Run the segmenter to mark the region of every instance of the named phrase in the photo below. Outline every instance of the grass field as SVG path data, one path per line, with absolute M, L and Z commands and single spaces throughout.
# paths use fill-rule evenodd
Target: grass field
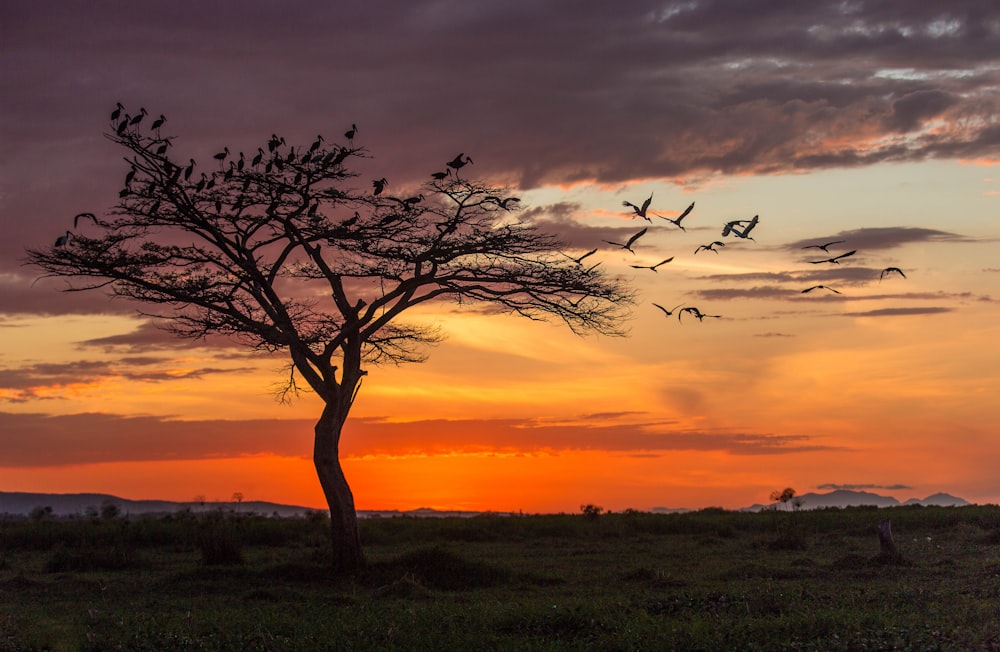
M 231 515 L 55 520 L 5 519 L 0 526 L 0 650 L 575 650 L 987 650 L 1000 648 L 1000 506 L 969 506 L 742 513 L 713 510 L 667 515 L 642 513 L 478 517 L 463 519 L 375 519 L 361 522 L 369 566 L 356 576 L 332 578 L 326 563 L 326 524 L 322 518 L 276 519 Z M 880 561 L 876 525 L 889 518 L 903 562 Z

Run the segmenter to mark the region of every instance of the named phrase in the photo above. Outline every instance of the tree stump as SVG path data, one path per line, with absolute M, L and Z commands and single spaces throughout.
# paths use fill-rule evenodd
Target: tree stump
M 880 547 L 880 552 L 876 559 L 881 562 L 897 564 L 902 562 L 902 556 L 899 551 L 894 540 L 891 529 L 891 521 L 887 519 L 879 522 L 877 529 Z

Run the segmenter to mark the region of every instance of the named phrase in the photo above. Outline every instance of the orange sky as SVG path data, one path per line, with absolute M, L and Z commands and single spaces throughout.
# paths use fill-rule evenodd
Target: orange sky
M 575 513 L 584 502 L 614 510 L 752 505 L 787 485 L 804 492 L 856 487 L 904 499 L 946 492 L 977 502 L 1000 502 L 1000 203 L 995 136 L 1000 97 L 999 31 L 962 2 L 901 3 L 890 21 L 879 3 L 769 3 L 697 2 L 574 3 L 570 21 L 563 3 L 412 3 L 390 0 L 393 10 L 314 2 L 311 12 L 284 12 L 250 1 L 236 17 L 221 5 L 0 4 L 0 233 L 0 491 L 105 492 L 128 498 L 268 500 L 321 508 L 322 498 L 311 465 L 311 429 L 320 404 L 309 394 L 281 406 L 272 395 L 284 378 L 284 357 L 250 353 L 222 339 L 181 343 L 134 314 L 133 307 L 95 293 L 59 293 L 64 284 L 23 266 L 25 249 L 50 244 L 80 212 L 113 207 L 127 165 L 101 134 L 115 100 L 167 114 L 179 159 L 207 160 L 224 145 L 249 154 L 274 131 L 305 147 L 322 131 L 331 142 L 353 122 L 373 156 L 356 180 L 359 188 L 387 175 L 389 192 L 404 196 L 460 150 L 473 155 L 475 176 L 515 187 L 526 216 L 561 234 L 572 256 L 650 226 L 633 254 L 605 246 L 589 260 L 630 282 L 639 295 L 627 338 L 577 337 L 563 327 L 489 313 L 475 306 L 423 305 L 406 318 L 440 327 L 446 337 L 423 364 L 370 368 L 343 438 L 344 463 L 359 509 L 451 509 Z M 719 238 L 724 222 L 760 215 L 753 241 L 728 240 L 717 252 L 695 250 Z M 639 204 L 652 194 L 652 212 L 672 217 L 696 201 L 685 228 L 633 219 L 623 201 Z M 666 317 L 652 303 L 698 307 L 721 318 Z M 810 262 L 829 256 L 804 245 L 837 240 L 829 255 L 857 251 L 839 264 Z M 656 272 L 632 268 L 671 256 Z M 879 276 L 890 265 L 907 275 Z
M 434 508 L 511 511 L 577 511 L 581 503 L 595 503 L 609 509 L 720 506 L 735 508 L 766 501 L 771 490 L 791 485 L 801 493 L 849 485 L 907 499 L 944 491 L 977 501 L 1000 500 L 994 472 L 1000 460 L 997 444 L 1000 313 L 995 302 L 1000 274 L 989 270 L 997 229 L 981 168 L 955 163 L 931 163 L 881 172 L 887 183 L 903 172 L 949 180 L 950 197 L 928 192 L 922 213 L 911 212 L 919 197 L 884 195 L 877 205 L 842 190 L 872 181 L 872 170 L 828 177 L 827 196 L 815 197 L 816 177 L 744 178 L 698 195 L 657 188 L 673 206 L 697 198 L 688 233 L 662 229 L 635 255 L 602 252 L 604 264 L 633 281 L 641 296 L 628 338 L 577 337 L 561 327 L 448 306 L 422 310 L 413 318 L 442 326 L 448 338 L 421 364 L 371 369 L 345 433 L 343 452 L 359 509 Z M 133 333 L 138 323 L 128 318 L 6 319 L 4 357 L 38 369 L 41 383 L 8 407 L 8 422 L 37 433 L 5 454 L 19 463 L 3 470 L 5 489 L 31 491 L 100 491 L 136 498 L 227 498 L 238 490 L 247 497 L 321 507 L 322 501 L 311 467 L 311 421 L 318 412 L 317 400 L 307 395 L 284 407 L 268 395 L 283 361 L 240 354 L 237 348 L 151 349 L 143 360 L 135 344 L 79 343 Z M 808 270 L 810 255 L 786 247 L 813 234 L 818 241 L 861 228 L 903 224 L 932 221 L 936 203 L 965 201 L 971 209 L 948 228 L 964 238 L 908 243 L 858 254 L 853 269 L 898 264 L 909 270 L 908 278 L 841 280 L 842 296 L 803 296 L 793 273 Z M 718 254 L 693 253 L 694 244 L 711 237 L 735 196 L 761 202 L 761 186 L 782 187 L 781 198 L 764 205 L 757 242 Z M 651 307 L 653 300 L 669 307 L 681 302 L 724 315 L 719 320 L 676 320 Z M 615 207 L 619 197 L 648 194 L 649 184 L 615 193 L 581 186 L 564 192 Z M 859 217 L 802 226 L 794 218 L 810 204 Z M 74 384 L 45 385 L 43 365 L 68 364 L 82 370 Z M 676 260 L 655 274 L 627 266 L 671 252 Z M 714 295 L 715 274 L 729 278 Z M 762 279 L 760 273 L 793 275 Z

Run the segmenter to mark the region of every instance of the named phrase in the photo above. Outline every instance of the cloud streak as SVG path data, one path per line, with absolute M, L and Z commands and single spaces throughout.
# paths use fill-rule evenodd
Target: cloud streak
M 17 3 L 3 5 L 4 37 L 2 190 L 9 214 L 48 225 L 48 231 L 26 226 L 17 247 L 47 241 L 56 230 L 56 216 L 108 205 L 123 170 L 118 156 L 100 143 L 99 132 L 116 99 L 168 115 L 168 128 L 186 154 L 202 159 L 224 144 L 249 151 L 275 130 L 304 143 L 319 131 L 335 137 L 354 121 L 384 171 L 399 183 L 419 181 L 458 151 L 477 152 L 476 175 L 510 179 L 524 188 L 586 180 L 609 184 L 655 178 L 679 180 L 714 174 L 760 174 L 940 158 L 993 159 L 999 142 L 1000 41 L 996 24 L 977 1 L 801 3 L 732 0 L 668 1 L 641 0 L 612 6 L 596 0 L 508 1 L 414 3 L 398 0 L 344 7 L 309 1 L 299 12 L 279 11 L 272 2 L 248 0 L 235 13 L 228 3 L 175 2 L 154 8 L 116 1 L 51 6 Z
M 561 451 L 605 451 L 623 453 L 665 454 L 674 451 L 721 451 L 735 456 L 778 455 L 832 449 L 803 435 L 679 429 L 669 423 L 652 420 L 623 422 L 614 414 L 556 423 L 525 419 L 425 420 L 399 423 L 380 418 L 357 418 L 347 422 L 340 452 L 346 457 L 382 455 L 444 455 L 452 453 L 557 453 Z M 215 458 L 268 453 L 291 456 L 306 456 L 310 449 L 313 422 L 305 420 L 183 420 L 154 416 L 131 416 L 91 413 L 56 416 L 0 412 L 0 459 L 7 466 L 47 466 L 104 462 Z

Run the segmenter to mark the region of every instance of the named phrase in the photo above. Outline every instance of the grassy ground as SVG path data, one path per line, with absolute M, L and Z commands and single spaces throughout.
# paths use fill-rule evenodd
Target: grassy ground
M 811 512 L 746 514 L 709 510 L 681 515 L 625 514 L 371 520 L 362 523 L 369 567 L 352 577 L 332 578 L 325 560 L 325 524 L 320 520 L 277 520 L 243 517 L 47 521 L 7 520 L 0 524 L 0 650 L 582 650 L 975 650 L 1000 648 L 1000 506 L 957 508 L 846 509 Z M 890 518 L 903 563 L 880 561 L 876 524 Z

